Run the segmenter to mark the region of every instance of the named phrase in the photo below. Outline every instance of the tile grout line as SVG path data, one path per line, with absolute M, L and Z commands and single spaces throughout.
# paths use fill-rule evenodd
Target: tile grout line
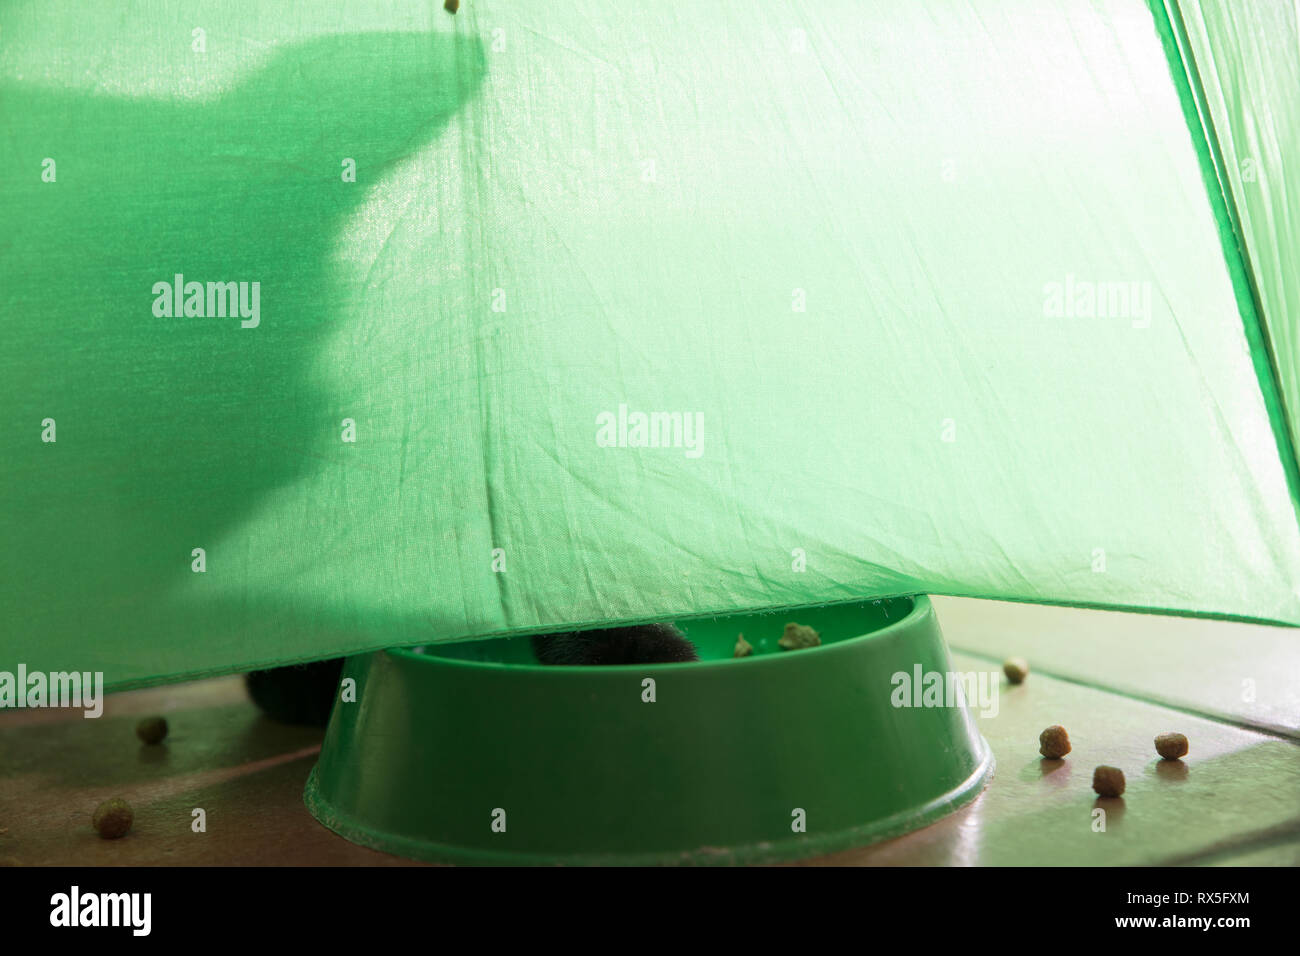
M 1170 857 L 1155 866 L 1192 866 L 1205 865 L 1214 861 L 1240 856 L 1253 850 L 1300 844 L 1300 820 L 1293 820 L 1245 834 L 1235 841 L 1222 840 L 1202 850 Z
M 1268 735 L 1300 746 L 1300 729 L 1282 727 L 1239 719 L 1223 713 L 1204 710 L 1184 703 L 1157 696 L 1149 696 L 1105 685 L 1091 680 L 1065 675 L 1054 671 L 1041 669 L 1034 665 L 1031 675 L 1036 673 L 1067 683 L 1166 708 L 1228 726 Z M 1002 659 L 998 656 L 965 648 L 949 641 L 950 649 L 971 657 L 1000 664 Z

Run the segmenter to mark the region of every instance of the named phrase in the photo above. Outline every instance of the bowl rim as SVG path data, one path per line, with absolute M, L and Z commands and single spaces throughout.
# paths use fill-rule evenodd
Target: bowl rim
M 602 675 L 623 676 L 631 672 L 644 672 L 649 668 L 656 674 L 674 674 L 678 673 L 709 674 L 742 663 L 749 667 L 774 666 L 776 662 L 791 659 L 822 659 L 825 655 L 847 652 L 868 641 L 889 641 L 907 629 L 917 626 L 926 616 L 933 614 L 933 605 L 926 593 L 896 595 L 888 598 L 867 598 L 789 608 L 762 609 L 724 614 L 710 613 L 673 618 L 680 621 L 793 613 L 803 610 L 863 605 L 901 599 L 911 600 L 912 606 L 906 614 L 878 629 L 815 647 L 800 649 L 798 654 L 767 654 L 742 658 L 721 658 L 713 660 L 670 663 L 604 665 L 597 667 L 589 665 L 550 665 L 534 663 L 481 661 L 450 657 L 418 651 L 413 647 L 390 648 L 377 652 L 394 656 L 412 666 L 443 667 L 513 671 L 521 673 L 583 674 L 594 678 Z M 560 631 L 486 635 L 481 639 L 522 639 Z

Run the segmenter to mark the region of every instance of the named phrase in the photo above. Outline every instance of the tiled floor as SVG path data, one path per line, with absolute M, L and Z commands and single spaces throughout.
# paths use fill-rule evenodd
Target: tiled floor
M 1113 693 L 1036 674 L 1020 687 L 1002 687 L 997 716 L 977 720 L 998 761 L 994 781 L 972 806 L 924 829 L 873 847 L 840 853 L 814 862 L 837 864 L 1128 865 L 1212 862 L 1232 853 L 1289 847 L 1292 859 L 1300 850 L 1300 746 L 1288 741 Z M 1091 789 L 1092 768 L 1100 764 L 1116 765 L 1126 772 L 1127 790 L 1122 800 L 1098 800 Z M 1038 752 L 1038 732 L 1055 723 L 1069 730 L 1073 751 L 1062 761 L 1043 761 Z M 1165 731 L 1182 732 L 1190 739 L 1190 753 L 1183 762 L 1164 762 L 1154 754 L 1154 736 Z M 954 652 L 954 665 L 960 672 L 989 668 L 989 661 Z M 1106 810 L 1106 832 L 1094 831 L 1093 809 Z
M 951 647 L 999 661 L 1014 654 L 1034 660 L 1037 671 L 1255 727 L 1300 740 L 1300 629 L 1191 619 L 937 597 L 932 599 Z
M 928 827 L 884 843 L 810 861 L 838 865 L 1300 864 L 1300 630 L 938 598 L 934 600 L 958 670 L 991 669 L 1012 652 L 1029 658 L 1035 671 L 1022 687 L 1002 687 L 997 715 L 977 720 L 999 764 L 992 784 L 972 805 Z M 230 678 L 112 696 L 102 719 L 91 722 L 58 710 L 0 713 L 0 864 L 403 864 L 403 860 L 349 844 L 314 822 L 301 802 L 302 786 L 319 746 L 320 732 L 282 727 L 262 719 L 244 695 L 240 678 Z M 137 825 L 126 840 L 100 841 L 87 822 L 99 800 L 124 795 L 137 809 Z M 1090 787 L 1092 768 L 1101 762 L 1124 768 L 1129 785 L 1123 801 L 1096 801 Z M 1037 753 L 1038 731 L 1054 722 L 1068 727 L 1074 750 L 1064 761 L 1046 764 Z M 165 747 L 142 747 L 134 736 L 133 725 L 141 714 L 166 713 L 172 729 Z M 1161 763 L 1152 750 L 1154 735 L 1171 729 L 1188 735 L 1192 751 L 1182 764 Z M 189 824 L 196 806 L 207 812 L 207 833 L 193 833 Z M 1095 830 L 1094 808 L 1106 809 L 1106 831 Z

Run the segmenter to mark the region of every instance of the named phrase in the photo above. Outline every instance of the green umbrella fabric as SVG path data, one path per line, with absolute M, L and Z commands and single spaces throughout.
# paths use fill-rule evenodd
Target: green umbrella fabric
M 1300 624 L 1300 532 L 1296 498 L 1298 85 L 1294 10 L 1215 3 L 1037 0 L 689 4 L 468 0 L 454 17 L 437 5 L 234 2 L 195 8 L 133 0 L 109 7 L 16 3 L 0 15 L 0 448 L 0 669 L 101 671 L 115 688 L 420 643 L 928 592 Z
M 1249 272 L 1270 340 L 1256 353 L 1269 359 L 1285 402 L 1292 446 L 1300 442 L 1300 345 L 1296 319 L 1300 311 L 1300 207 L 1300 69 L 1300 9 L 1293 3 L 1206 3 L 1193 0 L 1170 8 L 1182 59 L 1196 91 L 1202 131 L 1216 161 L 1216 171 L 1236 237 L 1253 268 Z

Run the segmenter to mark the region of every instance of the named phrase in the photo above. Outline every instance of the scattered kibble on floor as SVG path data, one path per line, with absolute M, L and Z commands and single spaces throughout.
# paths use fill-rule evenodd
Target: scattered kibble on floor
M 101 803 L 96 809 L 92 817 L 92 825 L 103 839 L 116 839 L 124 836 L 130 831 L 134 817 L 133 810 L 125 800 L 120 798 L 114 798 Z
M 1126 785 L 1124 773 L 1120 769 L 1112 766 L 1101 765 L 1094 769 L 1092 788 L 1100 797 L 1114 798 L 1119 797 L 1124 793 Z
M 784 650 L 800 649 L 818 646 L 821 642 L 819 634 L 811 627 L 794 623 L 786 623 L 783 635 L 777 643 Z
M 1189 749 L 1188 741 L 1186 736 L 1178 733 L 1166 733 L 1155 737 L 1155 748 L 1160 757 L 1166 760 L 1178 760 L 1187 754 Z
M 1040 753 L 1043 757 L 1051 759 L 1059 759 L 1071 752 L 1071 744 L 1066 729 L 1059 725 L 1051 725 L 1040 734 Z
M 161 743 L 166 737 L 168 733 L 168 725 L 166 719 L 160 716 L 151 716 L 140 720 L 136 726 L 136 735 L 146 744 L 155 745 Z
M 744 637 L 742 632 L 738 637 L 734 650 L 734 658 L 741 658 L 751 656 L 753 652 L 753 647 Z
M 1025 680 L 1029 672 L 1029 664 L 1024 658 L 1014 657 L 1006 660 L 1003 664 L 1003 670 L 1009 682 L 1014 685 L 1019 685 Z
M 459 6 L 459 0 L 445 0 L 444 9 L 453 14 L 457 13 Z

